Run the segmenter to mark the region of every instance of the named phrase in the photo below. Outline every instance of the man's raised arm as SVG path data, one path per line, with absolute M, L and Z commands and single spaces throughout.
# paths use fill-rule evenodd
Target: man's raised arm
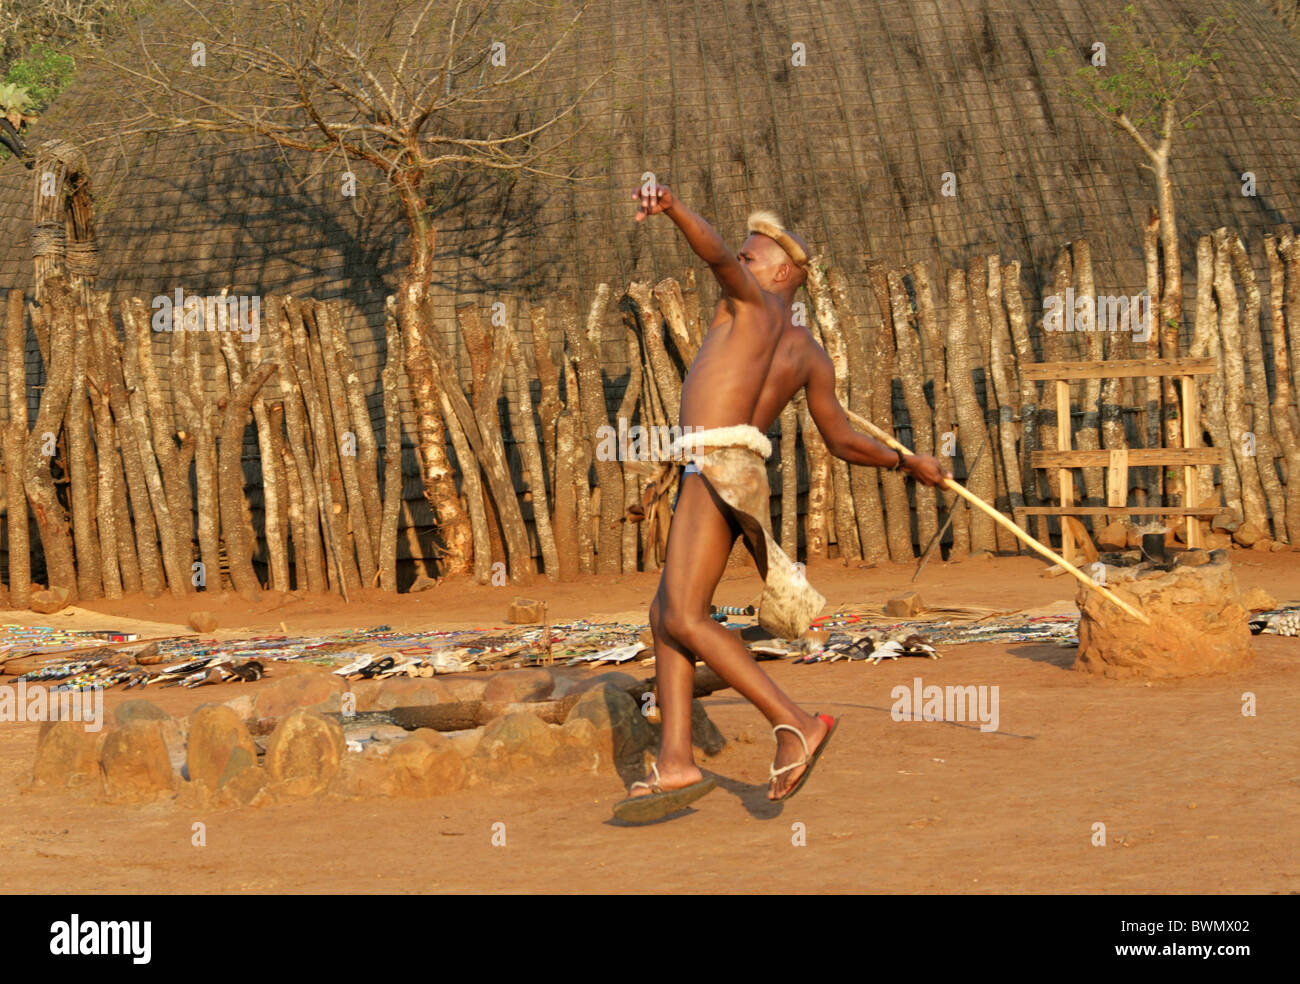
M 711 224 L 687 207 L 665 185 L 655 185 L 651 188 L 644 186 L 632 194 L 642 202 L 636 214 L 636 221 L 641 222 L 648 216 L 662 213 L 667 214 L 682 231 L 691 247 L 709 266 L 722 289 L 724 297 L 751 304 L 763 305 L 762 291 L 754 277 L 739 260 Z

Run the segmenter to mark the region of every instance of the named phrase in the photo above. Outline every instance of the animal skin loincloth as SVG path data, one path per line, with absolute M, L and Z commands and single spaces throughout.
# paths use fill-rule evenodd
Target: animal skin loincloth
M 826 599 L 810 585 L 799 566 L 786 555 L 772 534 L 770 518 L 770 491 L 765 460 L 771 445 L 762 433 L 751 425 L 693 432 L 684 442 L 683 454 L 732 511 L 765 585 L 759 606 L 759 624 L 776 636 L 787 639 L 798 639 L 825 605 Z

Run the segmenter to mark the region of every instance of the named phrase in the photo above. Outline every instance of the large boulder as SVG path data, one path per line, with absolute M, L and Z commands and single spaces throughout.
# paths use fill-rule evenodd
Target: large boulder
M 1238 585 L 1224 554 L 1214 554 L 1210 563 L 1199 566 L 1177 566 L 1167 573 L 1153 568 L 1107 568 L 1106 587 L 1150 618 L 1151 625 L 1141 623 L 1095 591 L 1081 584 L 1075 599 L 1080 609 L 1079 648 L 1074 668 L 1118 679 L 1153 679 L 1186 677 L 1230 672 L 1249 666 L 1254 658 L 1246 611 Z
M 339 771 L 345 748 L 343 732 L 339 723 L 304 709 L 298 709 L 282 720 L 268 739 L 265 758 L 265 767 L 269 776 L 277 785 L 277 790 L 291 796 L 308 796 L 321 792 Z
M 655 743 L 655 732 L 642 713 L 641 705 L 624 690 L 614 684 L 606 683 L 584 693 L 569 712 L 565 723 L 578 719 L 587 719 L 595 728 L 596 746 L 602 765 L 612 765 L 622 777 L 641 777 L 645 751 Z
M 382 682 L 373 700 L 373 710 L 389 710 L 395 707 L 420 706 L 430 706 L 455 700 L 451 691 L 439 679 L 431 678 L 396 677 Z
M 534 770 L 552 763 L 557 748 L 556 739 L 547 723 L 535 715 L 527 712 L 514 712 L 492 720 L 485 725 L 473 757 L 475 767 L 478 771 L 491 774 Z
M 393 777 L 392 791 L 396 796 L 427 797 L 455 791 L 465 784 L 467 770 L 464 760 L 447 737 L 429 729 L 419 729 L 409 737 L 397 743 L 388 754 L 387 763 Z
M 253 716 L 257 719 L 278 721 L 298 709 L 307 708 L 334 711 L 340 710 L 340 698 L 346 687 L 344 681 L 336 675 L 326 672 L 297 674 L 269 679 L 258 684 L 254 701 Z
M 507 703 L 536 701 L 546 699 L 552 692 L 555 682 L 552 674 L 545 669 L 524 669 L 504 671 L 493 674 L 487 684 L 482 699 L 485 701 Z
M 43 722 L 39 733 L 32 779 L 35 787 L 74 788 L 98 785 L 100 771 L 99 762 L 101 744 L 106 735 L 104 731 L 88 731 L 84 722 L 62 720 L 53 722 Z
M 114 730 L 104 739 L 100 756 L 104 792 L 110 800 L 120 803 L 146 802 L 172 793 L 176 782 L 164 734 L 163 722 L 154 720 L 136 720 Z
M 192 716 L 188 735 L 186 764 L 189 781 L 204 784 L 213 789 L 230 780 L 240 767 L 256 766 L 256 747 L 251 736 L 236 712 L 227 706 L 218 704 L 201 706 Z M 243 755 L 233 756 L 238 749 Z

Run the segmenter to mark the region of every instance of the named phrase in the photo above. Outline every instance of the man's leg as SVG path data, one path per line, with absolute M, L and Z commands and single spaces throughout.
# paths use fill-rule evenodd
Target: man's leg
M 827 729 L 820 719 L 805 712 L 786 696 L 752 658 L 738 636 L 710 618 L 708 606 L 725 567 L 737 531 L 730 517 L 730 511 L 699 473 L 683 476 L 681 497 L 671 530 L 668 553 L 658 595 L 659 617 L 673 650 L 688 659 L 694 653 L 760 710 L 771 724 L 788 724 L 802 731 L 811 752 L 824 739 Z M 690 685 L 688 677 L 683 700 L 677 676 L 671 676 L 671 699 L 665 694 L 661 677 L 660 705 L 665 737 L 669 732 L 669 713 L 685 716 L 672 718 L 675 729 L 685 728 L 686 754 L 690 754 L 689 720 L 690 708 Z M 804 749 L 797 736 L 785 730 L 778 732 L 777 766 L 797 762 Z M 777 779 L 768 797 L 779 798 L 802 774 L 804 769 L 793 769 Z

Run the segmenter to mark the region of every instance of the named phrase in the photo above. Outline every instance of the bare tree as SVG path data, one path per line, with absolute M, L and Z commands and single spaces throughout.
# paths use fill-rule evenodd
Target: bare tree
M 1108 41 L 1096 40 L 1090 47 L 1088 64 L 1068 72 L 1063 89 L 1069 99 L 1125 132 L 1146 157 L 1141 165 L 1152 173 L 1155 185 L 1163 260 L 1163 286 L 1159 298 L 1151 296 L 1152 309 L 1159 312 L 1158 334 L 1160 354 L 1176 358 L 1182 315 L 1181 257 L 1171 169 L 1174 141 L 1180 131 L 1193 128 L 1201 114 L 1215 99 L 1188 106 L 1188 86 L 1194 78 L 1220 60 L 1223 38 L 1235 27 L 1232 17 L 1207 16 L 1190 31 L 1158 30 L 1140 16 L 1137 7 L 1130 3 L 1107 28 Z M 1163 381 L 1165 445 L 1180 446 L 1177 397 L 1172 376 Z M 1058 47 L 1051 54 L 1064 64 L 1066 51 Z
M 256 4 L 178 4 L 172 11 L 182 18 L 141 27 L 132 46 L 97 52 L 90 57 L 111 66 L 122 85 L 124 112 L 99 139 L 118 139 L 125 134 L 185 130 L 257 135 L 291 154 L 307 155 L 319 173 L 333 167 L 345 195 L 357 164 L 397 202 L 406 225 L 406 266 L 395 294 L 411 391 L 416 397 L 416 436 L 424 488 L 444 540 L 443 573 L 469 573 L 471 561 L 471 532 L 447 458 L 437 381 L 447 355 L 430 334 L 429 284 L 434 273 L 436 233 L 432 215 L 440 179 L 472 169 L 576 180 L 578 167 L 568 158 L 576 106 L 597 79 L 571 99 L 558 96 L 545 83 L 545 70 L 572 33 L 588 4 L 573 7 L 558 0 L 531 0 L 527 3 L 424 0 L 373 5 L 361 0 L 272 0 Z

